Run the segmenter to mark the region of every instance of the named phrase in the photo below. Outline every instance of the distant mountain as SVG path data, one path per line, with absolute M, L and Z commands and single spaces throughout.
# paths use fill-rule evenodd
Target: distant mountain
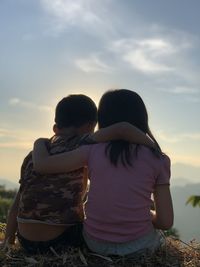
M 176 178 L 171 178 L 171 181 L 170 182 L 172 187 L 178 186 L 183 187 L 189 184 L 196 184 L 195 181 L 192 181 L 186 178 L 180 177 Z M 200 180 L 199 181 L 200 183 Z
M 195 238 L 200 242 L 200 208 L 198 207 L 194 208 L 190 205 L 185 204 L 189 196 L 194 195 L 200 195 L 200 183 L 196 183 L 198 184 L 188 184 L 184 186 L 173 186 L 172 184 L 171 190 L 174 208 L 174 217 L 175 215 L 174 227 L 177 228 L 180 234 L 181 239 L 186 242 Z
M 183 176 L 183 183 L 185 182 L 184 180 L 188 180 L 188 183 L 200 183 L 200 167 L 194 166 L 188 164 L 178 163 L 174 163 L 176 164 L 172 164 L 171 169 L 172 173 L 172 177 L 174 177 L 173 181 L 174 180 L 178 179 L 176 178 L 182 179 Z
M 19 187 L 17 183 L 10 181 L 6 179 L 0 178 L 0 185 L 6 186 L 4 187 L 7 189 L 17 189 Z

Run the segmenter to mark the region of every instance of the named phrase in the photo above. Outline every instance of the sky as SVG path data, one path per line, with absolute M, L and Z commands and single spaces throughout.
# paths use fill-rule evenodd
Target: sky
M 40 137 L 49 137 L 53 134 L 52 129 L 54 121 L 54 110 L 57 103 L 60 99 L 70 94 L 81 93 L 89 95 L 97 104 L 102 94 L 109 89 L 126 88 L 138 92 L 145 102 L 148 111 L 150 128 L 156 137 L 163 150 L 170 156 L 172 164 L 172 175 L 174 179 L 184 178 L 192 182 L 200 181 L 200 78 L 199 74 L 200 68 L 200 19 L 199 15 L 200 5 L 199 0 L 170 0 L 166 1 L 154 0 L 148 1 L 142 0 L 16 0 L 0 0 L 0 157 L 0 177 L 14 181 L 18 181 L 22 160 L 32 148 L 34 140 Z

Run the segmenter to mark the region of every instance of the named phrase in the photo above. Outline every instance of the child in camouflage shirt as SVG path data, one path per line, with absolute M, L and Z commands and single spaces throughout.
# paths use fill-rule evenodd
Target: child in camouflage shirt
M 20 187 L 13 205 L 10 212 L 7 225 L 6 237 L 9 243 L 14 243 L 16 231 L 20 244 L 29 252 L 44 252 L 48 251 L 50 246 L 55 249 L 59 249 L 64 245 L 80 245 L 80 240 L 81 224 L 84 218 L 83 205 L 83 197 L 86 189 L 87 181 L 86 171 L 84 168 L 68 173 L 62 173 L 54 175 L 45 175 L 35 172 L 33 168 L 32 153 L 30 152 L 24 160 L 21 168 Z M 88 97 L 84 95 L 71 95 L 62 99 L 57 105 L 55 115 L 54 136 L 48 140 L 47 145 L 49 153 L 56 154 L 72 150 L 78 147 L 85 134 L 92 133 L 97 121 L 97 109 L 95 103 Z

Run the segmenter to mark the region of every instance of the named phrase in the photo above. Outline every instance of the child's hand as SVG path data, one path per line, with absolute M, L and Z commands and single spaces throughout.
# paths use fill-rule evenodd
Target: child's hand
M 32 155 L 33 155 L 34 149 L 35 146 L 40 147 L 38 148 L 45 146 L 47 149 L 49 140 L 48 138 L 37 138 L 39 139 L 35 140 L 33 147 Z
M 39 138 L 33 143 L 36 144 L 37 143 L 38 144 L 42 143 L 43 145 L 45 142 L 45 145 L 48 140 L 49 142 L 49 139 L 47 138 Z

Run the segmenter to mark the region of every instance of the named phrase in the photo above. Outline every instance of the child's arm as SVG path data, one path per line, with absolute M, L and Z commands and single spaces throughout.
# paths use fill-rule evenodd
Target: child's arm
M 170 192 L 169 185 L 159 185 L 155 187 L 154 197 L 155 207 L 155 211 L 152 211 L 151 209 L 152 222 L 155 228 L 165 230 L 167 230 L 172 227 L 173 223 L 173 219 L 174 217 L 173 212 L 173 208 L 171 196 Z
M 141 144 L 146 145 L 153 148 L 157 148 L 154 142 L 143 132 L 136 127 L 126 122 L 119 122 L 108 127 L 100 129 L 90 136 L 95 142 L 107 142 L 113 140 L 119 140 L 119 139 L 127 141 L 131 143 Z
M 46 147 L 46 143 L 47 139 L 43 138 L 41 138 L 36 140 L 34 144 L 34 148 L 32 152 L 34 170 L 38 172 L 47 174 L 50 173 L 57 173 L 73 171 L 73 170 L 78 169 L 87 165 L 87 159 L 88 155 L 86 150 L 82 148 L 86 147 L 84 145 L 80 148 L 71 151 L 58 154 L 54 155 L 50 155 Z
M 4 244 L 5 245 L 10 244 L 14 244 L 15 242 L 15 236 L 17 229 L 17 217 L 19 202 L 20 195 L 20 191 L 19 190 L 12 205 L 8 215 L 6 229 Z
M 46 148 L 45 143 L 45 139 L 39 139 L 34 143 L 33 157 L 34 169 L 39 172 L 44 173 L 51 173 L 68 172 L 87 165 L 87 155 L 86 151 L 80 149 L 76 149 L 72 151 L 52 156 L 50 156 Z M 127 141 L 136 143 L 145 144 L 155 148 L 155 145 L 152 140 L 141 131 L 132 125 L 125 122 L 121 122 L 99 130 L 91 136 L 93 140 L 99 142 L 107 142 L 107 141 L 123 139 Z

